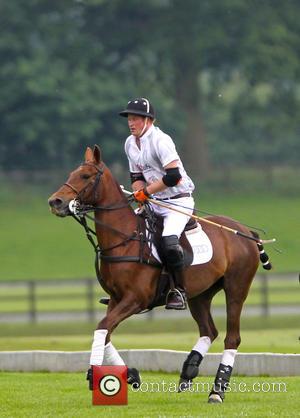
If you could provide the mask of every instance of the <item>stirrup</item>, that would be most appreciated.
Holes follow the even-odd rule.
[[[185,310],[187,307],[186,301],[185,294],[184,290],[180,291],[179,289],[175,288],[174,289],[170,289],[167,295],[166,300],[166,304],[165,309]],[[172,293],[175,300],[168,301],[169,297],[172,298]]]

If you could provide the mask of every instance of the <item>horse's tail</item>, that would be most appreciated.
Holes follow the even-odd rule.
[[[272,265],[270,262],[269,257],[265,251],[263,246],[261,243],[257,242],[257,245],[260,257],[260,260],[264,269],[266,270],[270,270],[272,269]],[[259,236],[257,232],[251,231],[252,235],[256,238],[259,239]]]

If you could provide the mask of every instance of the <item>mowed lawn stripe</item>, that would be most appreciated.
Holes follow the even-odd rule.
[[[223,405],[215,405],[207,404],[208,391],[213,382],[213,377],[198,377],[195,381],[198,385],[198,391],[178,394],[174,391],[178,382],[178,376],[173,374],[151,373],[142,373],[143,384],[140,391],[132,391],[130,386],[128,392],[128,406],[92,406],[91,400],[92,394],[87,388],[85,373],[0,373],[0,418],[28,417],[43,418],[48,417],[65,418],[97,417],[101,416],[112,417],[156,417],[161,416],[171,417],[190,416],[201,417],[266,417],[271,416],[296,417],[300,408],[299,392],[300,388],[300,377],[254,377],[238,377],[232,376],[231,381],[232,391],[228,392]]]

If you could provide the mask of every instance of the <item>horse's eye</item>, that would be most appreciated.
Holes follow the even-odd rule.
[[[82,179],[86,180],[90,178],[91,176],[88,174],[82,174],[81,177]]]

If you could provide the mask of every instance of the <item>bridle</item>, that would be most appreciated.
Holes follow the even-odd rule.
[[[86,162],[81,164],[82,167],[86,165],[91,166],[97,170],[95,178],[91,181],[86,184],[79,192],[75,186],[68,182],[65,182],[64,185],[70,188],[76,195],[73,201],[76,203],[75,208],[76,208],[71,214],[76,216],[77,214],[81,220],[85,217],[97,223],[122,235],[128,239],[128,235],[114,228],[109,225],[104,224],[98,220],[92,217],[87,215],[89,212],[93,212],[103,210],[114,210],[123,208],[128,207],[129,201],[124,202],[124,203],[112,206],[102,206],[96,205],[97,200],[99,195],[99,185],[101,177],[104,172],[103,164],[100,168],[95,163]],[[82,197],[87,191],[87,189],[92,186],[92,188],[90,193],[95,195],[93,200],[95,204],[85,204],[81,201]]]
[[[85,162],[80,165],[82,166],[90,166],[96,169],[96,173],[95,178],[94,180],[89,182],[79,191],[71,184],[69,182],[65,182],[64,185],[68,187],[74,192],[76,193],[76,195],[75,200],[81,201],[80,200],[80,199],[91,185],[92,187],[91,193],[94,193],[94,201],[96,201],[98,197],[98,186],[102,175],[103,175],[104,171],[103,166],[99,167],[96,164],[88,162]]]
[[[69,182],[65,182],[64,185],[70,188],[76,195],[74,199],[77,203],[78,207],[78,215],[85,215],[89,212],[100,210],[114,210],[123,208],[128,206],[133,199],[133,197],[129,197],[127,201],[124,203],[119,204],[110,206],[100,206],[95,204],[98,199],[99,195],[99,189],[98,187],[102,176],[104,172],[104,168],[103,165],[100,167],[93,163],[86,162],[81,164],[81,166],[89,165],[96,169],[97,171],[96,175],[94,180],[93,180],[87,184],[79,191]],[[94,199],[93,197],[94,204],[87,205],[81,202],[81,198],[90,186],[93,186],[91,193],[94,193]]]
[[[147,241],[144,232],[142,232],[141,222],[138,216],[137,219],[137,226],[131,235],[126,234],[122,231],[102,222],[94,217],[87,214],[91,212],[113,210],[121,209],[129,206],[133,198],[130,198],[124,202],[111,206],[102,206],[96,205],[99,194],[99,184],[104,171],[103,165],[99,167],[95,164],[90,162],[81,163],[81,166],[88,165],[96,169],[95,178],[89,182],[80,190],[75,187],[70,182],[65,182],[64,185],[71,189],[76,195],[74,202],[76,202],[76,211],[70,214],[85,229],[86,235],[93,247],[96,253],[95,266],[97,277],[101,285],[102,283],[98,263],[99,258],[109,262],[137,262],[146,264],[161,268],[161,264],[150,260],[150,256],[146,259],[144,258],[143,253],[144,246]],[[86,218],[114,232],[123,237],[123,239],[118,243],[102,250],[95,241],[93,235],[96,236],[96,232],[94,231],[88,226]],[[137,241],[141,242],[139,256],[113,256],[104,254],[108,251],[118,247],[127,245],[131,241]],[[93,200],[94,204],[87,205],[81,202],[82,197],[91,186],[92,188],[90,193],[94,195]]]

